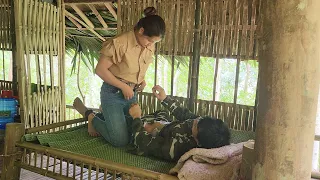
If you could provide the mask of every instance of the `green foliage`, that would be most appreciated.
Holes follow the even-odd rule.
[[[94,35],[91,31],[87,30],[71,29],[66,29],[66,53],[73,58],[71,64],[72,64],[71,73],[75,73],[77,68],[77,64],[79,57],[84,64],[88,69],[89,71],[93,72],[94,68],[94,65],[97,61],[99,57],[99,52],[102,46],[102,41]],[[116,28],[116,21],[110,12],[106,11],[100,11],[99,13],[104,20],[110,28]],[[96,17],[92,12],[86,12],[85,14],[88,18],[94,25],[97,28],[103,27],[99,21]],[[117,30],[97,30],[95,31],[104,37],[112,37],[117,34]],[[67,27],[71,27],[75,28],[76,27],[67,17],[65,23]],[[77,14],[74,15],[81,19]]]
[[[66,54],[70,56],[72,56],[72,67],[71,72],[74,73],[76,69],[79,56],[80,56],[81,61],[85,64],[88,69],[88,70],[93,72],[95,61],[96,63],[99,57],[99,50],[100,50],[102,46],[102,42],[97,39],[88,37],[80,37],[72,36],[74,37],[70,37],[66,38]]]

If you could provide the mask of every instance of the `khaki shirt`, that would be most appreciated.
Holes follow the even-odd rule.
[[[118,36],[113,38],[109,40],[104,43],[100,53],[108,57],[113,64],[109,69],[112,74],[117,77],[123,79],[132,83],[140,84],[144,80],[145,74],[149,65],[153,61],[152,57],[154,53],[154,45],[147,47],[141,52],[141,47],[138,43],[135,36],[134,31],[128,31],[130,32],[123,33]]]

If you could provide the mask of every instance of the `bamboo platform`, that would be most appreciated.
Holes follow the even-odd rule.
[[[98,173],[98,176],[95,171],[91,171],[91,174],[89,178],[88,174],[88,171],[86,174],[87,169],[85,167],[81,173],[81,167],[77,166],[74,167],[72,164],[68,164],[71,171],[69,172],[69,176],[72,180],[74,175],[75,179],[97,179],[102,180],[107,179],[105,180],[114,179],[121,179],[120,175],[118,178],[113,178],[110,174],[106,177],[104,177],[104,173]],[[20,180],[53,180],[53,178],[50,178],[30,171],[22,168],[20,176]],[[61,170],[59,169],[60,165],[60,161],[56,161],[56,163],[54,163],[54,158],[49,158],[49,161],[47,161],[47,158],[43,158],[44,163],[45,161],[49,162],[49,169],[53,170],[54,168],[56,173],[57,172],[61,171],[63,172],[67,170],[67,164],[66,162],[62,162],[62,168]],[[39,167],[41,163],[41,159],[39,154],[36,159],[38,159],[35,161],[35,157],[30,158],[31,162],[36,162],[36,163]],[[0,158],[0,173],[1,175],[2,163],[2,158]]]

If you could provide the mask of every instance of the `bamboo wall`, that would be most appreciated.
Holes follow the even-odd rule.
[[[157,10],[159,15],[165,19],[167,29],[165,38],[160,43],[158,52],[162,54],[177,55],[192,55],[193,37],[195,31],[200,31],[201,37],[201,56],[227,58],[257,59],[257,44],[256,39],[257,19],[259,14],[260,0],[201,0],[201,18],[200,29],[194,30],[195,4],[195,0],[189,0],[118,0],[118,14],[119,32],[130,31],[142,16],[143,9],[149,6],[154,6]]]
[[[61,25],[61,15],[60,8],[50,4],[37,0],[14,0],[15,16],[16,35],[17,47],[17,63],[19,71],[18,79],[19,85],[19,92],[22,122],[24,122],[26,127],[35,127],[58,122],[64,121],[64,75],[64,61],[61,55],[62,50],[61,35],[60,31]]]

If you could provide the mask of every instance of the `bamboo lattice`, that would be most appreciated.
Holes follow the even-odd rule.
[[[61,16],[60,8],[48,3],[43,2],[36,0],[15,0],[15,21],[17,37],[17,62],[18,66],[21,70],[19,74],[19,90],[21,113],[22,122],[24,122],[26,127],[35,127],[58,122],[64,121],[63,95],[65,90],[63,86],[64,82],[64,63],[61,54],[62,54],[60,30]]]
[[[256,38],[257,20],[259,13],[260,0],[201,0],[201,18],[200,29],[196,30],[201,32],[201,56],[227,58],[241,58],[242,60],[253,59],[257,59],[257,45]],[[118,23],[120,28],[117,30],[120,32],[131,30],[141,17],[144,9],[149,6],[154,6],[157,10],[159,15],[164,18],[166,25],[166,33],[165,37],[160,43],[158,50],[160,54],[177,55],[191,55],[193,46],[193,36],[195,31],[194,26],[195,1],[191,0],[152,0],[148,1],[144,0],[119,0],[118,9],[121,8],[121,15],[118,10]]]

